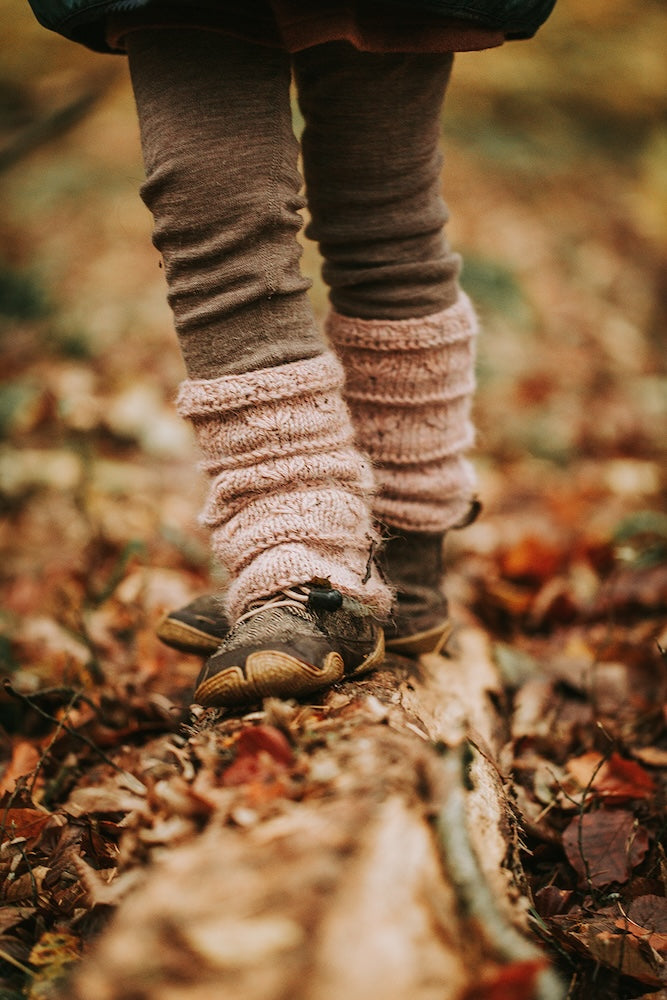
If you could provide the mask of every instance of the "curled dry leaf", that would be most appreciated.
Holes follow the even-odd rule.
[[[570,760],[566,764],[567,771],[574,776],[582,789],[594,792],[598,797],[617,802],[649,798],[654,792],[655,784],[652,777],[637,763],[623,758],[615,752],[607,759],[597,752],[590,752]]]
[[[4,903],[34,903],[42,889],[45,878],[48,876],[50,869],[43,865],[33,866],[29,871],[12,880],[7,876],[0,890],[0,897]]]
[[[646,830],[637,824],[632,813],[624,810],[600,811],[578,816],[570,822],[563,834],[563,846],[568,860],[580,877],[580,882],[598,888],[614,883],[625,883],[629,877],[632,869],[641,863],[648,850],[649,840]]]
[[[264,725],[258,725],[246,728],[239,735],[237,746],[239,756],[248,755],[257,755],[262,751],[268,754],[275,760],[286,765],[291,764],[294,758],[292,750],[284,734],[278,729],[272,726]]]

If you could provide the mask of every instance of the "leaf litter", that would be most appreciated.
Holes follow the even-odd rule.
[[[497,72],[507,54],[461,63],[452,114],[448,177],[457,243],[470,263],[464,278],[484,314],[479,399],[483,517],[449,541],[452,607],[460,618],[486,630],[494,642],[511,709],[511,737],[504,751],[521,828],[535,933],[552,947],[574,999],[667,997],[667,862],[664,819],[667,764],[667,555],[665,519],[665,370],[659,341],[667,322],[664,299],[664,129],[645,114],[651,74],[634,74],[623,89],[595,81],[606,64],[616,79],[626,71],[627,32],[635,29],[660,66],[665,13],[652,7],[655,41],[628,21],[629,0],[580,11],[572,0],[561,0],[562,25],[535,41],[530,90],[549,115],[515,98],[514,70]],[[96,128],[76,130],[5,176],[0,227],[14,259],[2,262],[1,288],[24,289],[2,312],[3,377],[0,386],[0,489],[3,551],[0,655],[8,684],[0,692],[0,971],[0,991],[7,997],[54,998],[113,911],[164,853],[218,826],[254,831],[289,818],[289,803],[321,796],[345,775],[326,749],[358,716],[384,724],[371,700],[365,706],[336,691],[320,705],[269,704],[240,717],[186,708],[198,664],[161,646],[153,634],[161,614],[217,584],[195,522],[201,492],[192,475],[192,441],[174,418],[171,398],[181,374],[148,233],[137,216],[135,177],[141,174],[129,98],[113,90],[100,103],[123,123],[101,169]],[[490,973],[467,1000],[530,997],[538,969],[529,961]],[[96,58],[53,39],[44,56],[45,73],[62,66],[85,82]],[[604,144],[621,134],[634,113],[637,158],[618,174]],[[551,120],[560,133],[559,156],[545,160],[518,141]],[[605,59],[576,62],[584,19],[604,46]],[[296,928],[270,923],[256,929],[265,948],[280,951]],[[191,929],[199,947],[221,963],[218,923]],[[64,226],[61,172],[67,168],[72,191],[90,190],[85,171],[95,170],[95,198],[66,196]],[[44,94],[49,87],[17,69],[15,86]],[[46,43],[25,21],[28,54]],[[501,119],[517,140],[492,142]],[[649,95],[664,108],[664,85]],[[132,184],[118,185],[118,165]],[[539,346],[525,324],[540,330]]]

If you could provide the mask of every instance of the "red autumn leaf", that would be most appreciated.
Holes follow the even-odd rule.
[[[263,766],[256,756],[245,755],[236,759],[224,772],[222,776],[222,784],[226,787],[239,786],[263,780],[270,780],[275,772],[275,768]]]
[[[568,861],[579,875],[581,882],[597,887],[606,886],[613,882],[622,883],[628,879],[632,869],[642,861],[648,849],[649,841],[648,834],[642,827],[636,826],[633,814],[624,810],[600,811],[575,817],[563,832],[563,845]]]
[[[261,725],[247,728],[241,732],[237,742],[237,757],[224,773],[222,781],[225,786],[234,786],[251,783],[269,783],[275,780],[276,776],[283,773],[285,768],[294,761],[292,750],[284,734],[274,727]]]
[[[259,725],[244,729],[241,733],[237,742],[238,756],[249,755],[257,756],[262,751],[269,754],[272,758],[280,763],[287,765],[293,762],[293,752],[284,734],[276,728],[268,725]]]
[[[577,758],[569,760],[566,766],[568,771],[575,777],[582,789],[591,789],[600,797],[617,802],[647,798],[653,794],[655,785],[652,777],[636,762],[624,759],[618,753],[614,753],[606,760],[597,752],[589,752]]]
[[[515,962],[496,970],[493,974],[471,988],[465,995],[465,1000],[533,1000],[536,990],[536,979],[540,972],[546,967],[547,962],[543,959]]]

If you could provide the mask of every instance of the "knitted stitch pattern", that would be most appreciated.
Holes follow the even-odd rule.
[[[202,466],[212,480],[201,521],[211,528],[213,550],[230,574],[231,584],[225,598],[227,612],[233,621],[256,599],[267,597],[282,588],[325,578],[343,593],[362,601],[384,617],[390,611],[391,593],[369,561],[376,540],[369,507],[374,485],[371,465],[353,445],[354,432],[341,394],[342,370],[331,351],[313,358],[241,375],[223,376],[213,380],[185,380],[180,389],[177,403],[180,414],[192,420],[203,457]]]
[[[477,326],[474,308],[463,293],[453,306],[424,318],[393,321],[355,319],[332,312],[327,320],[327,334],[346,372],[345,395],[356,431],[356,444],[373,459],[378,492],[373,504],[375,516],[385,524],[408,531],[441,533],[464,519],[475,489],[475,473],[464,455],[474,442],[474,429],[470,419],[471,400],[475,385],[474,367]]]

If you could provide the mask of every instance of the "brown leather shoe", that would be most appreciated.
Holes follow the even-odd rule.
[[[214,595],[203,595],[181,608],[166,614],[157,626],[156,634],[165,644],[182,652],[208,656],[215,652],[229,631],[230,625],[225,612],[222,600]]]
[[[390,537],[386,542],[378,560],[381,568],[396,591],[394,608],[390,622],[385,625],[386,650],[410,657],[416,657],[424,653],[440,652],[451,634],[452,626],[448,616],[447,601],[441,589],[444,575],[443,562],[444,534],[404,532]]]
[[[388,539],[379,559],[382,571],[396,591],[395,607],[390,621],[384,627],[387,650],[409,657],[417,657],[423,653],[438,652],[444,647],[452,631],[446,599],[440,588],[443,576],[443,535],[406,533]],[[183,652],[209,657],[217,651],[230,629],[221,599],[213,595],[203,595],[189,604],[166,615],[158,625],[157,635],[166,644]]]
[[[257,603],[236,622],[215,653],[207,661],[197,681],[194,700],[204,706],[236,706],[260,700],[266,696],[299,697],[329,686],[345,677],[358,676],[382,664],[384,657],[384,637],[382,629],[368,608],[329,587],[311,584],[284,590]]]
[[[442,590],[444,575],[443,559],[444,533],[395,532],[386,542],[378,560],[382,572],[396,591],[396,601],[391,621],[384,626],[387,650],[409,657],[416,657],[424,653],[439,652],[443,649],[452,631],[447,602]],[[214,654],[230,629],[221,600],[213,595],[204,595],[182,608],[167,614],[158,627],[157,634],[163,642],[179,650],[205,656]],[[467,516],[455,528],[463,528],[475,521],[481,509],[480,501],[473,499]]]

